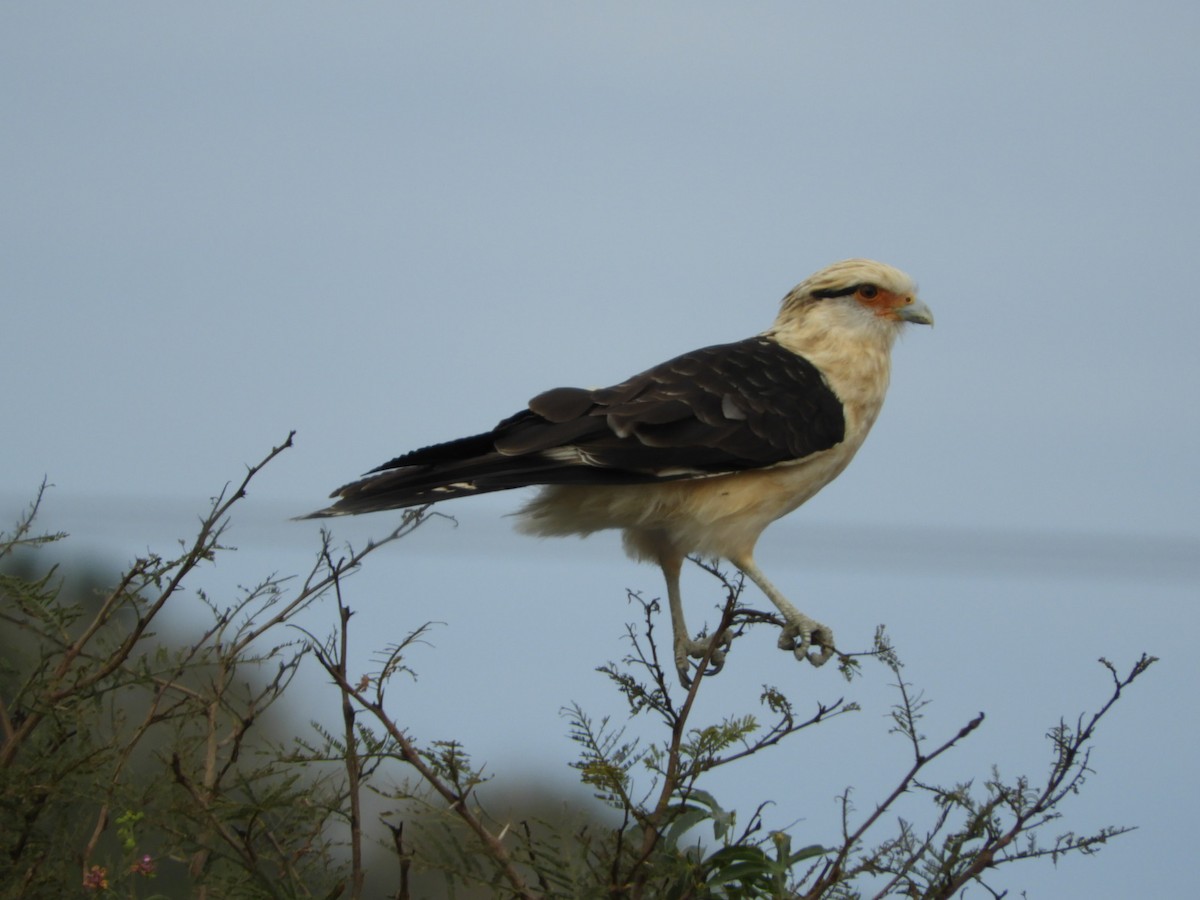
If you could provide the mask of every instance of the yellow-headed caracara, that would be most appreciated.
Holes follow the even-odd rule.
[[[526,407],[488,432],[405,453],[333,493],[337,503],[311,515],[318,517],[410,507],[475,494],[538,485],[543,490],[520,511],[520,529],[533,535],[585,535],[604,529],[622,529],[626,551],[636,559],[656,562],[664,573],[672,618],[676,667],[685,684],[689,682],[689,658],[702,658],[708,645],[691,638],[685,623],[679,585],[682,562],[690,554],[728,559],[769,597],[786,621],[778,646],[819,666],[834,654],[833,631],[797,610],[760,570],[753,557],[755,543],[767,525],[802,505],[843,470],[860,447],[880,411],[889,381],[891,347],[905,323],[933,324],[933,317],[907,274],[879,262],[853,258],[833,264],[800,283],[784,299],[773,327],[756,337],[686,353],[609,388],[555,388],[533,398]],[[716,647],[711,660],[720,669],[724,653]]]

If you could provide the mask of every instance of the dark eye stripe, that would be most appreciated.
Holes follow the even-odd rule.
[[[840,288],[834,288],[814,291],[813,296],[817,298],[824,299],[851,295],[857,292],[861,288],[868,285],[860,284],[857,284],[846,287]]]

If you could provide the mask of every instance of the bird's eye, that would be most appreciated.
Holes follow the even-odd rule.
[[[864,299],[870,300],[875,298],[878,293],[878,288],[873,285],[862,285],[858,290],[859,295]]]

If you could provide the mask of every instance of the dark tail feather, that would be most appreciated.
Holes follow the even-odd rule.
[[[494,451],[472,459],[453,460],[437,464],[407,465],[373,474],[343,486],[330,495],[337,499],[333,505],[303,518],[317,518],[413,507],[446,500],[562,480],[553,474],[553,470],[563,468],[563,463],[539,455],[505,456]],[[429,448],[416,453],[428,454]]]
[[[493,452],[481,457],[439,465],[407,466],[375,474],[343,486],[330,495],[336,499],[335,504],[300,518],[320,518],[413,507],[462,497],[531,486],[575,484],[580,485],[607,485],[642,483],[691,477],[688,472],[666,477],[620,469],[602,468],[547,456],[541,453],[513,456]]]
[[[630,469],[623,466],[627,442],[609,432],[602,417],[587,417],[556,423],[527,410],[503,421],[492,431],[408,452],[368,472],[363,478],[340,487],[330,495],[336,503],[301,518],[318,518],[414,507],[456,498],[537,485],[566,484],[632,484],[665,480],[664,476],[637,469],[639,457],[630,458]],[[587,459],[569,452],[578,442],[597,458]],[[697,474],[683,469],[676,475],[666,476],[667,480]]]

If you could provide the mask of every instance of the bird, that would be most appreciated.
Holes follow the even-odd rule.
[[[841,260],[816,272],[785,294],[773,325],[758,335],[685,353],[608,388],[559,387],[541,393],[489,431],[413,450],[392,459],[331,493],[336,502],[303,518],[318,518],[422,506],[450,499],[533,486],[541,490],[518,511],[518,530],[536,536],[585,535],[619,528],[627,554],[636,560],[657,563],[664,576],[672,623],[674,663],[683,685],[692,684],[691,661],[708,659],[711,673],[722,669],[728,642],[694,639],[687,628],[679,582],[683,563],[689,556],[727,560],[764,593],[784,619],[777,646],[818,667],[836,653],[833,630],[798,610],[761,570],[754,557],[755,544],[768,525],[800,507],[847,467],[879,415],[889,383],[892,345],[907,324],[933,324],[933,313],[919,297],[914,279],[898,269],[870,259]]]

